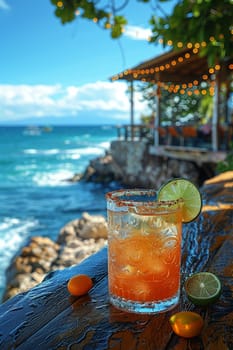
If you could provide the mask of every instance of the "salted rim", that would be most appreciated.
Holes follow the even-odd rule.
[[[124,206],[135,207],[141,206],[153,208],[162,208],[164,207],[166,209],[177,205],[179,207],[178,208],[183,205],[184,201],[182,198],[177,199],[173,200],[168,200],[158,201],[157,197],[158,191],[157,191],[153,189],[141,189],[135,188],[133,189],[121,189],[112,191],[105,194],[106,199],[109,201],[113,202],[116,206],[120,207]],[[141,196],[143,195],[147,195],[149,197],[156,197],[156,200],[147,201],[143,201],[132,199],[133,200],[121,198],[122,196],[126,197]]]

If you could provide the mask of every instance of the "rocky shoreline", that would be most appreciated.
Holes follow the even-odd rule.
[[[92,159],[83,174],[76,174],[69,180],[73,182],[82,181],[101,183],[107,183],[116,182],[124,186],[133,187],[158,188],[170,178],[179,177],[184,177],[188,178],[198,186],[201,186],[205,180],[214,176],[215,174],[215,169],[213,164],[206,164],[200,167],[195,163],[191,161],[153,156],[146,151],[137,158],[137,149],[129,150],[129,146],[124,149],[124,144],[118,143],[115,148],[114,141],[111,146],[111,150],[104,156]],[[125,159],[125,155],[129,153],[133,153],[134,162],[130,161],[131,157]],[[123,148],[119,150],[119,144]]]
[[[55,242],[47,237],[33,237],[27,245],[12,259],[11,263],[6,272],[6,287],[2,302],[8,299],[19,293],[24,292],[41,282],[48,272],[77,264],[90,255],[96,252],[106,244],[107,236],[107,224],[106,219],[102,216],[91,216],[87,213],[83,213],[81,218],[70,222],[61,229]],[[174,177],[187,177],[199,186],[203,183],[203,175],[194,163],[172,159],[165,159],[150,157],[147,152],[143,158],[143,164],[137,160],[137,151],[135,148],[134,160],[135,164],[131,164],[127,169],[123,166],[128,162],[124,159],[126,152],[115,149],[113,142],[110,154],[108,151],[105,156],[96,158],[91,161],[83,174],[76,174],[69,180],[73,182],[84,181],[107,183],[114,181],[125,186],[131,187],[135,186],[140,187],[152,187],[157,188],[169,178]]]
[[[6,287],[2,302],[10,298],[33,287],[42,281],[48,272],[65,268],[80,263],[82,260],[101,249],[106,244],[107,234],[107,226],[106,219],[101,216],[91,216],[87,213],[83,213],[81,218],[67,223],[60,231],[57,239],[55,242],[49,238],[40,236],[32,237],[29,243],[21,249],[21,250],[13,259],[6,272]]]

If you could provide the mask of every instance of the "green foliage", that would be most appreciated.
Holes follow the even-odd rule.
[[[213,101],[213,97],[209,95],[205,95],[207,96],[203,96],[200,102],[199,108],[199,112],[202,120],[202,124],[206,124],[209,122],[213,115],[213,105],[214,107]]]
[[[201,123],[200,116],[201,116],[199,108],[200,108],[203,97],[199,95],[192,94],[192,97],[186,94],[182,95],[178,93],[171,93],[167,90],[163,89],[161,96],[160,103],[160,124],[175,124],[191,122],[196,123]],[[147,102],[148,107],[152,115],[156,114],[155,106],[156,106],[154,85],[150,83],[142,83],[144,84],[139,84],[134,88],[142,93],[142,100]],[[210,103],[209,99],[206,100]]]
[[[158,43],[161,39],[165,47],[168,41],[172,41],[173,48],[181,47],[181,42],[185,46],[189,43],[207,43],[200,48],[200,56],[208,56],[209,66],[213,66],[218,61],[224,58],[233,56],[233,42],[232,38],[233,24],[233,0],[177,0],[175,5],[171,14],[165,14],[167,0],[137,0],[139,2],[146,4],[150,4],[152,9],[152,16],[150,20],[153,34],[150,42]],[[130,0],[123,0],[114,2],[113,0],[104,1],[88,0],[50,0],[55,7],[55,14],[60,20],[64,24],[80,18],[79,17],[94,21],[103,28],[109,30],[112,38],[114,39],[118,38],[122,35],[124,27],[128,22],[124,15],[118,13],[125,8]]]
[[[122,16],[114,16],[113,21],[113,23],[111,27],[111,37],[114,39],[119,37],[122,33],[122,31],[124,27],[127,23],[126,19]]]
[[[232,57],[233,53],[232,36],[233,12],[233,4],[232,0],[200,0],[198,1],[184,0],[178,2],[175,6],[171,15],[163,18],[152,15],[151,22],[153,34],[152,41],[162,40],[165,47],[168,40],[171,40],[174,48],[179,47],[183,43],[184,45],[188,43],[206,43],[206,46],[201,47],[200,55],[208,57],[209,65],[212,66],[218,61],[226,57]]]
[[[141,121],[142,124],[147,125],[153,125],[154,123],[154,119],[153,115],[143,115],[143,113],[140,117]]]
[[[228,171],[232,171],[233,169],[233,143],[231,143],[231,149],[228,153],[225,160],[224,161],[220,161],[217,165],[216,169],[218,173],[220,173]]]
[[[197,124],[199,120],[200,115],[198,110],[201,98],[200,95],[196,95],[188,96],[187,94],[183,95],[178,93],[174,94],[164,89],[161,97],[160,108],[161,122],[164,122],[166,124],[177,124],[190,123]]]

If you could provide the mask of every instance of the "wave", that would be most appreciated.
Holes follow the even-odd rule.
[[[98,155],[102,155],[107,148],[108,150],[108,148],[110,144],[109,142],[103,142],[99,144],[97,145],[99,146],[91,146],[83,148],[76,148],[65,150],[52,149],[48,150],[41,151],[41,150],[32,149],[24,150],[25,155],[26,154],[41,155],[54,155],[58,154],[61,160],[62,159],[78,159],[82,156],[86,156],[91,155],[95,156]]]
[[[69,180],[70,179],[73,177],[74,173],[74,172],[67,170],[58,170],[57,172],[41,173],[36,173],[33,178],[33,182],[36,183],[37,186],[64,186],[69,185],[71,184]]]
[[[28,219],[24,220],[16,218],[11,218],[7,217],[5,218],[4,218],[0,225],[0,248],[5,254],[9,254],[12,250],[14,251],[19,247],[19,243],[21,243],[23,238],[28,235],[29,229],[38,225],[38,221],[34,219]],[[0,260],[2,256],[0,254]]]
[[[102,142],[98,145],[101,145],[99,146],[105,149],[109,149],[110,147],[111,142],[105,141],[106,142]]]
[[[13,218],[7,217],[3,219],[0,225],[0,267],[1,265],[0,273],[0,287],[5,286],[5,270],[9,265],[11,260],[20,248],[26,241],[30,234],[31,230],[39,225],[38,221],[32,218],[23,220],[18,218]]]
[[[31,149],[27,149],[23,151],[23,153],[28,154],[32,154],[47,155],[52,155],[60,153],[60,150],[58,149],[53,149],[43,150]]]
[[[55,149],[49,149],[45,150],[35,149],[26,149],[22,152],[25,154],[34,155],[36,154],[41,155],[46,155],[65,154],[75,154],[85,155],[92,154],[100,154],[104,152],[102,151],[110,147],[110,142],[102,142],[94,146],[90,146],[79,148],[75,148],[66,150],[62,149],[63,150]]]
[[[85,148],[81,148],[76,151],[78,151],[80,155],[92,155],[90,154],[96,155],[98,154],[99,155],[103,153],[103,149],[98,147],[87,147]]]
[[[27,149],[23,151],[23,153],[28,154],[35,154],[39,152],[35,149]]]

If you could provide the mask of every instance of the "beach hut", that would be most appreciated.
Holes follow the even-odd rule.
[[[208,58],[199,56],[199,50],[202,44],[196,44],[194,45],[190,43],[189,47],[174,51],[170,51],[156,57],[143,62],[140,64],[125,70],[111,77],[111,81],[124,80],[129,82],[131,91],[130,102],[131,107],[130,112],[130,122],[132,133],[134,124],[134,102],[133,87],[134,81],[150,82],[155,84],[156,90],[156,115],[154,129],[154,150],[161,150],[159,143],[159,134],[161,127],[160,109],[159,106],[161,96],[164,86],[173,84],[179,90],[196,86],[198,89],[203,81],[210,82],[214,98],[214,108],[211,120],[211,151],[216,152],[220,151],[219,144],[219,125],[220,117],[219,113],[220,99],[220,86],[224,81],[227,99],[230,94],[230,85],[233,80],[233,57],[226,59],[210,68],[207,59]],[[226,114],[224,117],[225,130],[224,139],[228,143],[227,148],[229,145],[229,141],[232,137],[232,117],[226,107]]]

